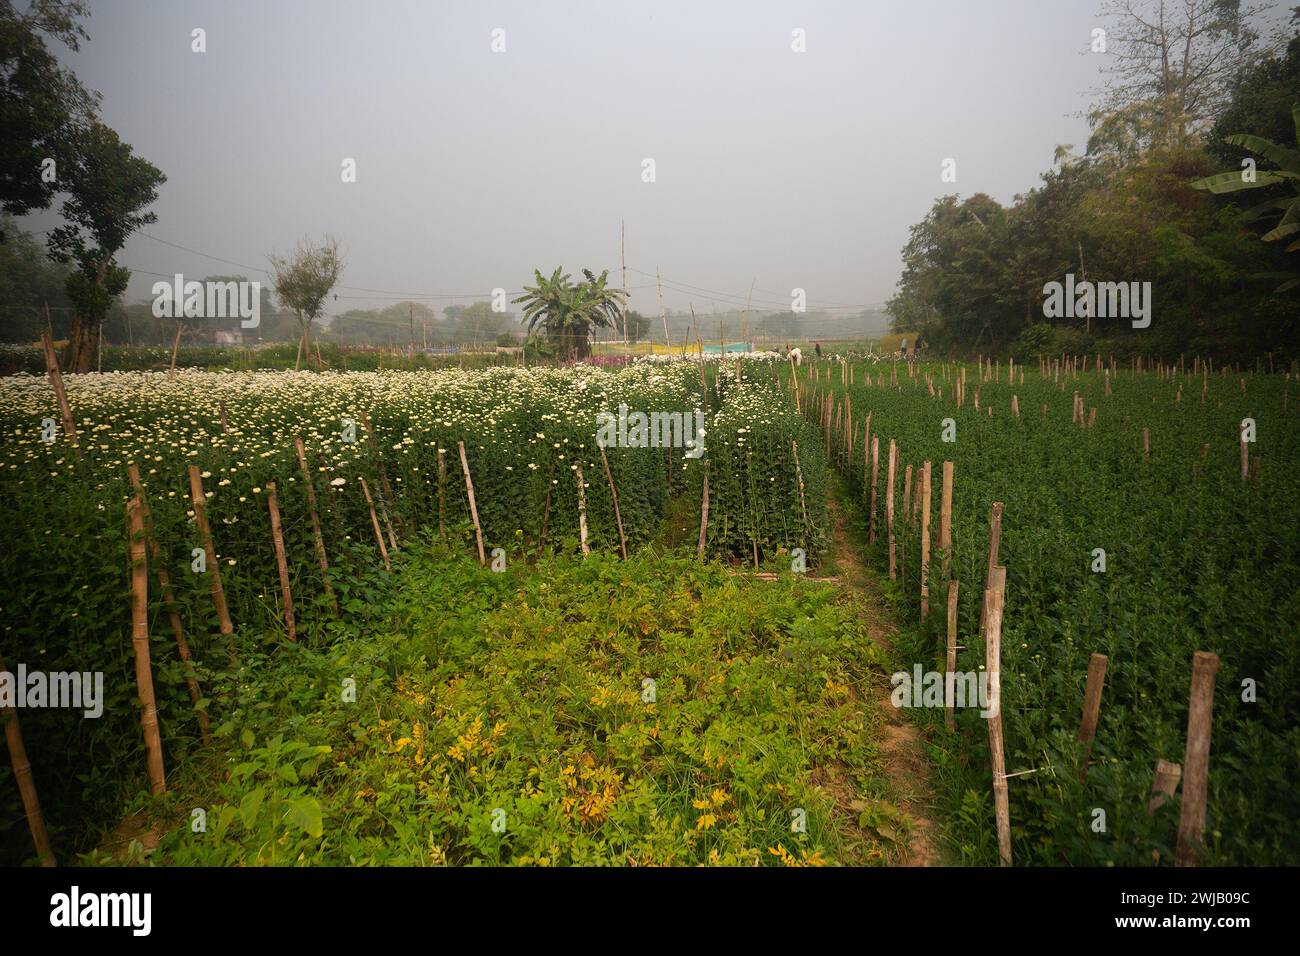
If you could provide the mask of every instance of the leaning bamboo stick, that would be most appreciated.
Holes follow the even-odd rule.
[[[1081,781],[1086,777],[1090,755],[1098,721],[1100,706],[1108,660],[1107,656],[1099,653],[1093,653],[1090,658],[1087,675],[1083,713],[1077,737],[1083,746],[1079,776]]]
[[[1004,567],[996,566],[990,576],[990,586],[985,593],[985,631],[986,665],[989,689],[988,694],[988,725],[992,765],[995,814],[1001,866],[1012,865],[1007,778],[1005,766],[1000,675],[1000,646],[1004,601],[1006,572]]]
[[[281,519],[275,482],[267,482],[266,487],[273,542],[282,595],[284,616],[289,641],[297,643],[296,621],[294,613],[286,551],[283,539]]]
[[[218,615],[220,632],[228,637],[233,635],[233,628],[229,613],[210,527],[206,514],[206,499],[202,484],[201,474],[197,466],[191,464],[188,469],[192,505],[200,534],[201,543],[206,554],[207,569],[211,576],[211,587],[214,605]]]
[[[620,552],[623,560],[627,560],[627,550],[623,524],[621,518],[618,495],[603,443],[600,443],[598,447],[611,493],[620,543]]]
[[[41,809],[31,766],[25,748],[16,707],[0,705],[0,720],[3,724],[13,775],[18,788],[35,849],[43,867],[54,867],[56,862]],[[0,659],[0,672],[6,668]]]
[[[467,495],[476,536],[477,549],[481,565],[486,565],[486,559],[483,536],[477,508],[471,473],[468,464],[464,441],[460,440],[458,444],[458,450],[466,484]]]
[[[1200,861],[1206,810],[1206,795],[1211,737],[1214,686],[1219,663],[1218,654],[1199,651],[1194,653],[1191,683],[1182,798],[1176,852],[1176,866],[1196,866]]]
[[[327,554],[322,529],[320,524],[313,478],[308,467],[303,440],[300,436],[295,438],[295,450],[305,484],[318,563],[321,570],[325,593],[332,605],[335,617],[340,615],[339,605],[331,581]]]
[[[209,715],[199,706],[201,694],[189,646],[185,636],[180,615],[176,608],[169,574],[162,559],[161,549],[155,534],[151,511],[147,501],[137,465],[132,463],[128,468],[130,482],[141,504],[149,559],[153,564],[162,596],[184,671],[188,691],[195,713],[204,745],[211,745]]]
[[[159,795],[166,791],[162,748],[158,724],[150,657],[148,614],[148,573],[144,527],[140,496],[135,496],[128,502],[132,595],[132,643],[134,652],[136,684],[141,708],[141,722],[147,755],[147,767],[152,794]]]
[[[75,448],[80,451],[79,439],[64,388],[58,363],[54,350],[49,330],[45,328],[42,332],[42,341],[48,377],[55,395],[59,409],[64,431]]]
[[[359,482],[369,509],[373,530],[385,569],[391,572],[391,565],[388,551],[384,539],[370,490],[364,477],[358,477]]]
[[[796,469],[796,474],[800,498],[801,512],[805,533],[811,533],[811,528],[806,507],[805,490],[799,458],[797,450],[797,443],[792,439],[792,452]]]

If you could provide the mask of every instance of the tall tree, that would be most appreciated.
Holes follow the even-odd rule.
[[[24,15],[8,0],[0,0],[0,209],[17,216],[50,206],[59,186],[61,168],[79,131],[94,119],[99,95],[85,89],[70,71],[60,66],[46,41],[57,41],[75,52],[87,35],[79,20],[88,14],[83,0],[34,0]]]
[[[65,287],[74,309],[66,359],[68,371],[89,372],[104,316],[128,285],[130,272],[114,259],[132,233],[158,219],[154,213],[143,210],[157,199],[159,186],[167,180],[163,173],[145,159],[133,155],[131,146],[122,142],[112,129],[96,121],[83,128],[61,165],[59,186],[67,195],[60,211],[65,224],[49,233],[48,242],[51,257],[60,262],[72,262],[74,267]]]
[[[313,321],[321,315],[326,300],[345,267],[337,239],[327,236],[319,244],[305,238],[299,242],[295,251],[285,256],[269,255],[276,295],[283,307],[295,312],[302,330],[295,370],[299,367],[304,354],[310,359],[310,328]]]
[[[513,301],[524,305],[523,318],[530,333],[540,324],[553,345],[569,358],[584,358],[590,354],[590,337],[595,328],[612,328],[621,317],[623,305],[627,297],[627,291],[608,287],[608,269],[596,276],[589,270],[582,270],[586,281],[575,283],[558,267],[548,279],[535,269],[536,286],[525,286],[524,294]]]

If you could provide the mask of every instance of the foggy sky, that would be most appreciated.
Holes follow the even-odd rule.
[[[619,282],[619,219],[625,219],[631,307],[657,315],[654,270],[662,268],[668,309],[722,310],[743,302],[753,280],[754,309],[789,309],[791,288],[806,288],[809,308],[845,312],[882,302],[893,292],[908,231],[940,194],[986,192],[1004,203],[1035,185],[1059,143],[1086,143],[1085,109],[1103,57],[1085,52],[1096,18],[1095,0],[898,0],[894,2],[405,2],[394,0],[105,0],[93,3],[87,44],[63,58],[87,86],[102,91],[104,120],[166,175],[150,234],[200,252],[264,270],[268,252],[289,250],[303,235],[340,237],[349,263],[328,313],[390,304],[418,292],[434,308],[484,297],[495,286],[518,291],[536,268],[610,268]],[[127,299],[145,298],[157,276],[250,272],[136,235],[118,258],[135,271]],[[957,184],[939,181],[945,157],[957,159]],[[357,183],[340,182],[344,157],[357,160]],[[52,210],[24,222],[34,230],[58,223]],[[206,30],[207,53],[191,52],[191,30]],[[807,53],[791,52],[793,29],[806,30]],[[493,28],[505,29],[506,53],[491,52]],[[645,157],[656,160],[656,183],[640,181]]]

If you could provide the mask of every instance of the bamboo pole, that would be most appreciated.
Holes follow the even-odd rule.
[[[18,788],[36,853],[43,867],[54,867],[56,862],[41,809],[30,762],[27,756],[20,726],[17,708],[12,706],[0,706],[0,721],[3,725],[13,774]],[[0,671],[5,670],[4,662],[0,659]]]
[[[176,609],[169,573],[162,558],[161,549],[155,534],[151,511],[147,501],[137,465],[133,463],[127,468],[131,484],[141,505],[149,558],[154,568],[182,664],[188,691],[195,713],[204,745],[211,745],[209,717],[199,705],[201,694],[190,651],[184,632],[180,615]]]
[[[144,527],[140,497],[136,495],[128,502],[132,595],[132,643],[134,652],[136,684],[141,708],[141,723],[147,755],[147,767],[152,795],[162,795],[166,789],[162,747],[159,731],[150,657],[148,606],[148,573]]]
[[[332,586],[326,549],[319,519],[317,500],[314,487],[314,481],[308,466],[303,439],[299,435],[295,440],[295,450],[305,484],[314,539],[318,562],[322,575],[324,590],[332,605],[335,617],[340,616],[340,610],[336,595]]]
[[[1197,866],[1200,861],[1206,810],[1206,794],[1211,737],[1214,686],[1219,663],[1218,654],[1199,651],[1194,653],[1191,682],[1182,798],[1176,852],[1176,866]]]
[[[991,507],[990,518],[990,533],[988,559],[986,570],[986,590],[990,585],[998,562],[1003,508],[1002,502],[994,502]],[[980,633],[985,634],[986,615],[982,609],[980,625]]]
[[[959,582],[951,579],[948,583],[947,610],[947,630],[945,684],[945,721],[949,730],[955,730],[954,697],[954,677],[957,661],[957,635]]]
[[[182,326],[178,321],[170,362],[168,373],[168,381],[173,380],[177,357],[182,331]]]
[[[466,484],[467,495],[476,536],[477,548],[481,566],[486,564],[486,558],[482,531],[478,514],[471,473],[468,464],[464,441],[458,440],[458,449]]]
[[[985,604],[986,669],[989,676],[988,709],[993,712],[988,719],[988,726],[993,776],[993,787],[1000,862],[1001,866],[1010,866],[1012,862],[1007,779],[1005,768],[1000,675],[1000,645],[1004,603],[1006,572],[1004,567],[996,566],[990,575],[990,586],[985,593]]]
[[[588,543],[588,529],[586,512],[585,489],[585,482],[581,462],[575,462],[579,513],[580,546],[582,552],[585,556],[591,552]]]
[[[200,534],[201,542],[206,554],[207,569],[211,576],[211,586],[213,601],[218,616],[220,633],[228,637],[233,637],[233,628],[229,613],[210,527],[206,514],[206,500],[199,468],[191,464],[188,469],[192,505]]]
[[[940,523],[939,546],[942,556],[942,573],[945,580],[950,576],[952,549],[952,516],[954,465],[953,461],[944,461],[942,469],[942,477]]]
[[[283,540],[281,519],[275,482],[268,482],[266,486],[268,507],[270,516],[272,535],[282,595],[284,616],[289,640],[296,643],[297,636],[286,551]]]
[[[445,490],[446,480],[445,449],[439,448],[437,452],[438,474],[439,537],[444,543],[446,538],[445,527],[445,511],[446,505]]]
[[[806,534],[811,533],[811,526],[806,508],[805,490],[799,458],[797,450],[797,443],[792,439],[792,451],[794,460],[796,467],[796,474],[800,496],[801,514]]]
[[[619,534],[621,558],[626,561],[628,557],[623,525],[620,512],[618,495],[603,443],[599,443],[598,447],[612,496],[617,527]]]
[[[359,482],[369,509],[373,530],[385,569],[391,572],[391,565],[388,551],[383,536],[371,493],[364,477],[358,477]]]
[[[879,445],[878,436],[872,436],[871,443],[871,480],[869,514],[869,543],[875,543],[876,537],[877,518],[876,511],[879,463]]]
[[[41,334],[47,373],[57,401],[64,431],[80,454],[79,439],[62,380],[57,358],[55,354],[49,330],[44,328]],[[48,305],[46,308],[48,321]]]
[[[1082,782],[1086,777],[1092,745],[1095,736],[1108,661],[1107,656],[1099,653],[1092,653],[1088,667],[1083,712],[1077,737],[1083,746],[1079,776]]]
[[[705,549],[708,523],[709,505],[709,463],[706,459],[704,467],[702,495],[700,525],[699,537],[697,549],[697,559],[703,560]]]
[[[928,460],[923,462],[921,474],[921,552],[920,559],[921,595],[920,613],[923,620],[928,614],[929,604],[929,590],[928,573],[930,560],[931,536],[932,487],[931,483],[932,463]]]
[[[1151,816],[1174,795],[1181,777],[1182,769],[1180,764],[1162,759],[1157,759],[1153,781],[1146,809],[1147,816]]]
[[[892,581],[897,578],[896,557],[896,550],[894,526],[894,499],[897,459],[897,450],[896,441],[891,438],[889,452],[886,494],[886,518],[888,545],[889,576]]]

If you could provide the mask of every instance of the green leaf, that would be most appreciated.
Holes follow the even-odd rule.
[[[302,797],[289,803],[288,819],[290,823],[303,829],[306,833],[314,838],[318,838],[322,835],[323,829],[322,811],[317,800],[312,797]]]
[[[1277,145],[1266,139],[1250,134],[1236,134],[1225,138],[1225,142],[1246,148],[1276,164],[1283,170],[1300,175],[1300,152]]]
[[[259,787],[246,794],[240,802],[239,811],[239,817],[245,829],[251,831],[264,801],[266,794],[265,788]]]

